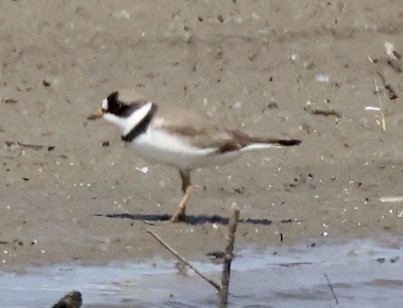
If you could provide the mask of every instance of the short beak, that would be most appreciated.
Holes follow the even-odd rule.
[[[95,120],[101,118],[103,116],[104,112],[102,109],[97,110],[95,113],[94,113],[88,116],[87,119],[90,120]]]

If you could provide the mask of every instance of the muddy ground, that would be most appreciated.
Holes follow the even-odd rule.
[[[241,220],[237,235],[237,247],[253,246],[257,249],[273,245],[287,245],[302,241],[322,243],[357,238],[380,238],[390,235],[401,236],[403,229],[403,203],[390,197],[402,197],[403,163],[403,88],[402,59],[393,59],[403,53],[403,8],[400,1],[308,1],[38,1],[19,0],[0,2],[0,51],[1,57],[0,150],[1,164],[0,195],[0,270],[22,269],[26,266],[75,261],[85,264],[105,264],[111,261],[134,261],[157,255],[170,256],[146,231],[152,229],[186,257],[201,259],[208,252],[224,248],[227,226],[225,220],[234,201],[241,207]],[[231,127],[243,129],[251,134],[298,138],[303,141],[299,147],[251,153],[228,165],[195,171],[193,175],[194,193],[188,207],[189,223],[167,224],[157,220],[172,213],[180,197],[180,181],[176,170],[144,161],[122,143],[114,127],[102,121],[88,122],[85,117],[100,106],[101,100],[113,90],[130,87],[161,104],[191,108]],[[395,53],[386,54],[385,42],[393,44]],[[380,89],[377,96],[375,82]]]

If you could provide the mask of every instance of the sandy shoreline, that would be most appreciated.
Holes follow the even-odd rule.
[[[398,1],[387,1],[380,10],[376,1],[342,1],[328,5],[324,2],[300,1],[296,4],[236,1],[210,5],[198,2],[189,7],[186,2],[106,1],[99,3],[72,1],[8,1],[0,4],[0,29],[2,68],[0,134],[2,166],[0,216],[0,270],[22,269],[26,266],[75,261],[85,264],[106,264],[111,261],[144,259],[158,254],[168,256],[145,232],[151,227],[187,257],[199,258],[210,251],[223,249],[227,225],[221,223],[234,201],[241,207],[242,222],[238,229],[237,246],[263,248],[269,245],[285,245],[303,241],[334,241],[353,238],[370,238],[402,234],[403,202],[381,202],[381,197],[401,197],[403,138],[401,105],[403,74],[390,65],[384,47],[385,42],[393,43],[397,52],[402,53],[402,9]],[[190,108],[251,133],[302,139],[303,143],[295,148],[249,154],[229,165],[196,171],[192,177],[196,187],[188,208],[193,224],[144,224],[143,219],[154,220],[172,212],[180,197],[179,180],[176,170],[143,161],[125,147],[112,127],[104,122],[88,123],[85,117],[99,107],[102,99],[114,89],[132,87],[160,103]],[[374,93],[374,80],[379,84],[387,131],[382,132],[380,112],[364,109],[379,106],[378,98]],[[398,98],[391,98],[378,73],[395,92]],[[26,145],[40,145],[44,147],[33,148]],[[378,60],[370,64],[368,57]]]

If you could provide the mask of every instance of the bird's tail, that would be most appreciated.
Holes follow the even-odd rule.
[[[288,146],[296,146],[300,144],[301,142],[301,140],[295,139],[266,139],[268,140],[263,140],[263,143],[269,144],[273,144],[275,146],[287,147]]]
[[[243,147],[242,147],[241,151],[251,151],[261,149],[273,148],[277,148],[293,146],[299,145],[301,142],[300,140],[292,139],[270,139],[270,140],[254,142],[247,144]]]
[[[271,148],[295,146],[300,145],[301,141],[297,139],[283,139],[277,138],[257,137],[251,136],[242,132],[236,131],[235,136],[238,141],[242,146],[241,151],[247,151],[260,149]]]

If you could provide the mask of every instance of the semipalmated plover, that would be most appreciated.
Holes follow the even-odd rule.
[[[180,109],[159,105],[149,100],[127,98],[119,92],[115,91],[102,101],[102,107],[95,113],[89,116],[88,119],[104,118],[118,127],[121,134],[121,139],[135,149],[139,155],[148,160],[178,168],[181,177],[183,196],[170,220],[172,222],[180,221],[185,219],[186,203],[190,195],[191,185],[190,174],[192,170],[209,166],[214,166],[226,163],[246,152],[254,150],[298,145],[302,141],[294,139],[283,139],[251,136],[241,131],[229,129],[187,109]]]

